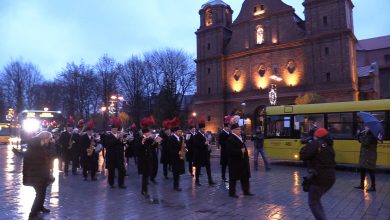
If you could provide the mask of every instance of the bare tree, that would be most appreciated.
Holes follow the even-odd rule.
[[[12,61],[4,67],[4,70],[1,75],[1,79],[2,86],[4,90],[6,98],[5,99],[6,104],[10,107],[15,107],[17,113],[22,110],[26,107],[30,108],[34,105],[31,93],[35,85],[36,85],[42,82],[43,78],[39,71],[38,72],[37,67],[30,63],[25,63],[21,61]]]
[[[104,56],[100,58],[98,63],[96,64],[94,68],[96,72],[98,79],[98,88],[100,92],[101,97],[103,101],[104,105],[108,105],[111,94],[118,92],[117,85],[116,85],[118,77],[119,71],[120,70],[114,59],[109,57],[105,54]]]
[[[143,101],[144,97],[147,92],[148,84],[144,79],[145,75],[145,62],[140,59],[139,57],[133,56],[122,65],[120,65],[120,70],[118,84],[120,88],[120,92],[124,95],[130,108],[130,114],[134,117],[134,122],[138,124],[140,119],[142,116],[142,110],[141,106],[143,105]]]

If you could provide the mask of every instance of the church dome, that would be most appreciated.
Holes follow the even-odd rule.
[[[224,6],[230,6],[221,0],[209,0],[207,3],[203,4],[201,8],[203,9],[209,6],[221,5]]]

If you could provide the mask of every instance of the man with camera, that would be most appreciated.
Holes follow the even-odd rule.
[[[326,219],[325,213],[320,200],[323,195],[332,187],[335,182],[335,152],[333,148],[333,142],[328,136],[328,131],[324,128],[319,128],[314,131],[313,140],[304,146],[300,151],[300,159],[306,162],[309,174],[305,179],[303,184],[304,190],[308,192],[308,197],[309,206],[313,214],[316,219]]]

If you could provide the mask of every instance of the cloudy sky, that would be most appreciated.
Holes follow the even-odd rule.
[[[12,60],[20,59],[36,64],[46,79],[51,79],[67,65],[65,64],[72,61],[79,63],[82,59],[89,64],[95,64],[104,53],[122,62],[133,54],[137,55],[150,50],[168,47],[182,49],[195,56],[196,50],[196,38],[194,33],[199,25],[199,8],[208,0],[30,0],[0,0],[0,69]],[[354,11],[355,34],[358,39],[363,39],[386,35],[390,35],[390,25],[389,0],[353,0],[355,6]],[[303,19],[303,0],[284,0],[285,3],[294,7],[298,15]],[[234,19],[238,14],[243,0],[225,0],[234,10]]]

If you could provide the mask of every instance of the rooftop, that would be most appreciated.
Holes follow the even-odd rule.
[[[207,3],[203,4],[201,8],[203,9],[207,7],[208,6],[221,5],[226,6],[230,6],[221,0],[209,0]]]
[[[367,39],[361,40],[359,40],[357,46],[357,50],[374,50],[386,48],[390,48],[390,35],[386,36],[384,36]]]

